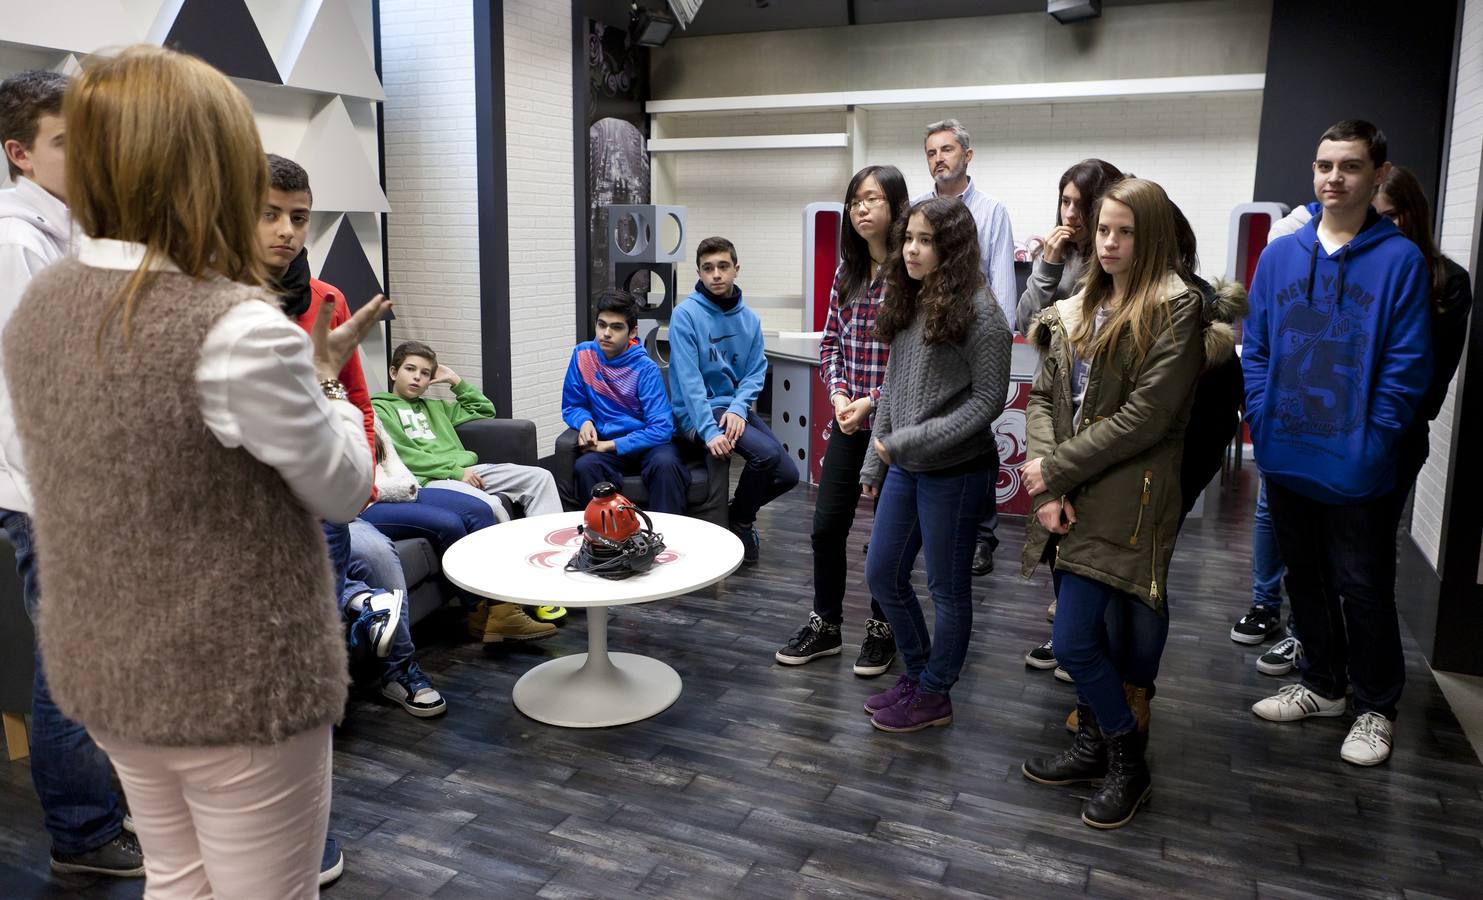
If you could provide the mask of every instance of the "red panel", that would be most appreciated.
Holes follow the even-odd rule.
[[[815,214],[814,222],[813,259],[813,297],[805,299],[812,304],[812,316],[811,331],[824,331],[828,313],[828,300],[833,281],[833,277],[839,261],[838,243],[841,221],[840,213],[830,211],[822,211]]]
[[[1030,381],[1011,381],[1009,387],[1010,397],[1000,417],[994,422],[993,429],[1000,456],[1000,467],[995,487],[998,510],[1004,515],[1029,516],[1031,509],[1030,497],[1021,480],[1020,471],[1025,462],[1027,446],[1025,435],[1026,409],[1031,386]]]
[[[1245,216],[1246,231],[1245,238],[1245,271],[1240,274],[1242,285],[1249,288],[1261,253],[1266,246],[1267,236],[1272,224],[1270,215],[1254,213]]]

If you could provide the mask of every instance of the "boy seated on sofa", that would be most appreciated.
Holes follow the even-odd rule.
[[[761,543],[755,522],[759,509],[796,486],[800,473],[778,440],[751,407],[763,388],[768,367],[759,317],[747,305],[735,280],[740,272],[735,246],[724,237],[708,237],[699,243],[696,257],[699,280],[686,300],[675,307],[669,327],[671,396],[677,424],[683,434],[700,442],[718,459],[729,459],[734,452],[746,462],[728,509],[730,528],[743,541],[745,563],[756,564]]]
[[[621,486],[624,475],[639,474],[648,494],[648,511],[685,514],[690,475],[673,442],[673,413],[660,369],[636,340],[638,304],[627,291],[606,290],[595,299],[595,340],[582,342],[573,351],[563,388],[562,417],[567,425],[579,433],[574,471],[578,503],[586,503],[596,483],[607,482]]]
[[[446,703],[417,663],[409,627],[404,591],[369,586],[358,576],[356,544],[350,525],[325,521],[322,525],[334,570],[339,608],[347,620],[352,657],[378,658],[381,693],[416,717],[436,716],[446,711]],[[306,331],[311,329],[323,304],[332,306],[330,325],[337,328],[352,317],[343,294],[333,286],[312,277],[305,245],[313,199],[307,172],[295,162],[275,154],[267,154],[270,182],[266,207],[258,225],[258,254],[273,279],[285,313]],[[362,411],[367,435],[367,459],[372,461],[375,419],[358,353],[346,362],[338,377],[350,400]]]
[[[493,495],[502,494],[512,497],[531,516],[562,512],[554,477],[544,468],[507,463],[480,463],[476,454],[465,449],[455,429],[464,422],[495,417],[495,408],[488,398],[449,367],[438,363],[435,350],[422,342],[407,341],[394,348],[389,374],[392,390],[373,394],[370,400],[392,446],[423,488],[460,490],[487,502],[500,520],[508,517],[504,507]],[[471,616],[471,632],[481,620],[484,641],[543,639],[555,633],[556,625],[531,619],[517,604],[481,603]],[[425,391],[434,384],[449,384],[455,399],[451,401],[424,398]],[[557,607],[552,614],[563,614]]]

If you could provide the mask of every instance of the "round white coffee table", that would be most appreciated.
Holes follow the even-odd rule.
[[[588,608],[588,651],[545,662],[522,676],[513,689],[514,704],[525,715],[548,724],[576,728],[612,726],[642,720],[667,709],[681,694],[681,678],[671,666],[647,656],[607,651],[607,607],[646,602],[681,595],[720,581],[740,566],[743,550],[740,540],[728,530],[702,520],[671,514],[651,513],[654,530],[662,535],[667,548],[649,572],[618,581],[564,570],[584,539],[577,532],[583,513],[571,512],[520,519],[486,528],[462,538],[446,551],[441,564],[451,583],[476,595],[523,605],[559,605]]]

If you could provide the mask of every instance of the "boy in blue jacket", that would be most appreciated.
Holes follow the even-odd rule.
[[[577,459],[574,466],[578,501],[590,499],[594,485],[606,481],[620,486],[624,474],[640,473],[649,498],[649,511],[684,514],[690,474],[671,441],[673,434],[672,410],[660,370],[635,339],[638,305],[627,291],[604,291],[596,300],[595,340],[578,344],[571,357],[563,389],[562,417],[566,424],[579,432]]]
[[[685,436],[704,442],[710,454],[725,460],[735,451],[746,463],[729,508],[730,527],[743,542],[745,563],[757,563],[761,545],[754,521],[760,508],[798,484],[799,472],[780,443],[750,407],[763,388],[767,367],[759,318],[743,301],[741,290],[733,284],[739,272],[734,244],[722,237],[708,237],[697,248],[698,281],[694,290],[674,311],[669,330],[671,384],[676,422]]]
[[[1253,278],[1243,349],[1247,417],[1281,556],[1289,569],[1286,580],[1292,617],[1304,647],[1301,681],[1252,706],[1255,714],[1275,722],[1345,714],[1347,688],[1352,684],[1357,717],[1341,747],[1341,759],[1356,765],[1374,765],[1387,760],[1405,671],[1394,596],[1397,506],[1391,495],[1396,484],[1397,442],[1409,424],[1430,378],[1429,273],[1421,252],[1370,205],[1374,192],[1389,171],[1384,134],[1368,122],[1346,119],[1322,134],[1313,166],[1315,194],[1321,207],[1310,222],[1266,247]]]

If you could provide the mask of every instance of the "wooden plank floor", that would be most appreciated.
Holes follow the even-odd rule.
[[[513,710],[509,692],[518,676],[541,659],[585,650],[585,625],[575,620],[544,647],[490,651],[458,640],[446,623],[420,632],[423,664],[450,701],[443,720],[418,720],[372,699],[356,699],[337,738],[333,830],[346,848],[347,874],[327,894],[336,898],[477,897],[925,897],[1478,897],[1483,891],[1483,770],[1408,636],[1408,680],[1392,763],[1372,769],[1349,767],[1337,758],[1346,719],[1277,726],[1254,718],[1248,706],[1285,682],[1254,671],[1255,650],[1231,643],[1227,630],[1249,600],[1249,521],[1253,495],[1249,468],[1186,529],[1171,574],[1174,618],[1153,713],[1153,803],[1130,827],[1112,833],[1089,829],[1077,817],[1087,790],[1032,786],[1018,772],[1022,758],[1066,743],[1060,721],[1073,701],[1072,688],[1021,664],[1023,651],[1046,636],[1047,577],[1024,583],[1016,572],[1022,527],[1006,522],[996,573],[977,581],[974,640],[955,699],[956,724],[915,736],[873,732],[860,701],[895,678],[859,680],[849,672],[865,606],[857,567],[847,608],[846,654],[796,669],[774,665],[771,654],[806,615],[810,594],[810,492],[801,488],[763,512],[764,558],[760,566],[687,598],[613,610],[611,646],[667,659],[684,677],[684,693],[673,708],[644,723],[598,731],[563,730],[534,723]],[[50,877],[45,868],[47,842],[24,762],[0,765],[0,895],[15,897],[138,897],[141,884]],[[864,543],[870,516],[863,512],[852,545]]]

